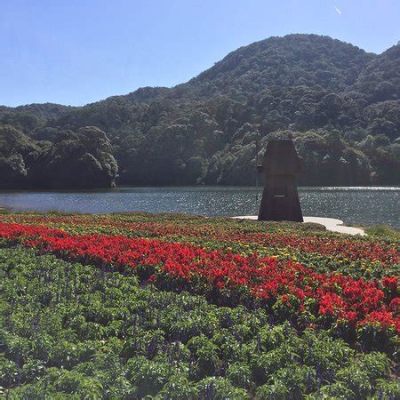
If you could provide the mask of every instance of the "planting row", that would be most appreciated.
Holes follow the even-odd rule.
[[[111,266],[117,268],[128,266],[144,281],[152,282],[160,288],[171,290],[187,290],[204,295],[214,303],[232,306],[241,303],[252,307],[256,305],[266,307],[276,321],[289,319],[301,329],[312,326],[334,329],[338,334],[350,341],[358,339],[363,346],[378,346],[382,349],[390,348],[390,339],[400,332],[400,309],[399,282],[396,276],[386,276],[381,281],[357,279],[337,273],[319,273],[296,262],[257,255],[246,256],[224,251],[210,251],[196,246],[179,243],[171,243],[153,239],[132,238],[94,234],[90,235],[72,235],[63,231],[38,226],[0,223],[0,238],[10,243],[19,243],[46,253],[53,253],[66,259],[90,263],[103,267]]]
[[[61,228],[74,233],[103,233],[108,234],[141,237],[154,237],[173,240],[188,240],[192,237],[206,241],[231,242],[236,244],[256,246],[257,251],[260,248],[275,249],[288,248],[291,252],[313,254],[334,258],[339,261],[350,262],[363,260],[380,264],[386,267],[400,266],[400,244],[396,242],[391,242],[346,237],[313,230],[300,225],[280,225],[275,223],[257,224],[253,222],[245,221],[240,222],[227,219],[188,218],[183,216],[160,220],[159,216],[141,215],[89,216],[49,216],[16,214],[1,216],[5,222],[15,222],[36,224],[43,224],[50,227]]]
[[[202,297],[188,294],[159,291],[152,285],[141,287],[135,275],[105,271],[90,265],[72,264],[48,255],[39,256],[33,250],[18,248],[0,249],[0,394],[9,399],[98,399],[138,399],[150,396],[155,399],[201,399],[298,399],[345,398],[350,400],[371,398],[390,399],[400,398],[400,384],[395,378],[395,360],[380,352],[362,353],[356,351],[343,341],[329,336],[328,332],[307,329],[300,334],[287,323],[271,325],[270,314],[263,308],[250,310],[240,306],[235,308],[219,307],[210,304]],[[65,236],[51,232],[52,237],[62,240]]]

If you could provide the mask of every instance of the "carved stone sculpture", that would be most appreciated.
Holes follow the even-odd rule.
[[[259,211],[258,220],[284,221],[292,221],[303,222],[303,218],[298,195],[296,180],[296,175],[302,171],[302,161],[297,152],[291,139],[286,140],[272,140],[268,142],[262,165],[257,168],[264,173],[265,184]]]

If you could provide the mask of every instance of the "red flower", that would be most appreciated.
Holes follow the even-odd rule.
[[[398,278],[396,277],[391,277],[387,276],[382,279],[382,285],[392,291],[396,291],[397,290],[398,282]]]

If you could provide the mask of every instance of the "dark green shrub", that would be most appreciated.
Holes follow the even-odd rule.
[[[157,399],[168,400],[196,400],[199,398],[199,394],[198,390],[193,383],[189,381],[186,377],[179,375],[172,375],[156,397]]]
[[[234,387],[227,379],[220,377],[209,377],[202,380],[197,384],[198,396],[199,400],[240,400],[246,399],[248,396],[246,391],[242,389]]]
[[[365,370],[363,370],[357,365],[352,365],[338,371],[336,375],[336,379],[345,387],[352,391],[355,395],[357,399],[366,397],[370,394],[372,387],[368,374]]]
[[[382,400],[396,400],[400,399],[400,382],[399,380],[395,381],[391,381],[389,382],[385,380],[380,380],[377,382],[376,393],[377,397]]]
[[[205,377],[210,375],[214,375],[217,371],[219,363],[219,359],[217,353],[217,348],[206,336],[202,335],[192,338],[187,344],[188,348],[196,358],[196,362],[193,364],[193,368],[190,374],[196,379],[201,379]]]
[[[290,366],[295,366],[294,362],[298,357],[294,349],[283,345],[278,348],[268,352],[256,355],[252,358],[250,362],[252,374],[254,380],[257,385],[261,385],[267,382],[270,377],[278,370]]]
[[[309,393],[316,390],[316,373],[314,369],[306,366],[298,366],[295,365],[277,370],[271,377],[268,382],[274,387],[285,387],[288,393],[289,398],[294,399],[301,399],[305,393]]]
[[[247,389],[250,387],[252,380],[250,367],[246,364],[242,363],[233,363],[229,365],[226,373],[226,377],[236,386],[241,387]]]
[[[343,383],[336,383],[322,387],[318,394],[314,395],[313,399],[340,400],[356,400],[360,399],[352,390]]]
[[[129,359],[126,366],[127,370],[127,377],[132,384],[137,387],[137,396],[142,397],[148,395],[154,395],[158,393],[167,382],[173,371],[167,363],[155,362],[148,360],[142,356]]]

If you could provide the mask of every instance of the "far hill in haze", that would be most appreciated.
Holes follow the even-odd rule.
[[[2,187],[97,187],[108,186],[114,183],[136,185],[230,184],[252,185],[255,181],[256,142],[259,141],[261,152],[269,138],[292,134],[298,151],[305,161],[305,170],[300,183],[310,185],[329,185],[400,184],[400,46],[395,46],[379,55],[368,53],[352,45],[323,36],[297,34],[283,37],[273,37],[238,49],[190,81],[172,88],[142,88],[128,95],[116,96],[82,107],[68,107],[52,104],[37,104],[12,108],[0,106],[0,170]]]

